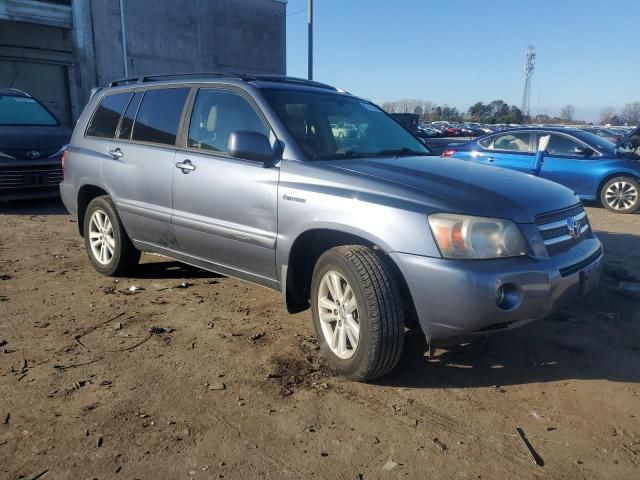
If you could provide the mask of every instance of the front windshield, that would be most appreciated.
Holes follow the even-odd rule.
[[[280,89],[265,89],[265,97],[285,125],[298,144],[311,159],[359,158],[377,156],[428,155],[429,151],[420,141],[376,106],[361,99],[342,94]]]
[[[33,98],[11,95],[0,95],[0,125],[7,126],[57,126],[58,122],[44,107]]]

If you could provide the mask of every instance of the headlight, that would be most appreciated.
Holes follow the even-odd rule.
[[[459,258],[472,259],[510,257],[523,255],[527,254],[527,245],[518,228],[514,223],[508,220],[452,214],[432,214],[429,218],[430,227],[442,254],[447,258]]]

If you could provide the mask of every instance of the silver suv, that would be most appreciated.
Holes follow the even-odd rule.
[[[430,346],[455,342],[519,326],[545,317],[597,284],[602,256],[601,244],[592,231],[582,205],[571,190],[531,175],[453,159],[433,157],[418,139],[371,102],[319,83],[285,77],[206,74],[199,77],[147,77],[117,81],[94,95],[78,122],[65,158],[61,195],[69,211],[76,216],[93,267],[105,275],[122,275],[137,264],[141,251],[156,252],[192,265],[279,290],[290,313],[311,308],[317,339],[330,366],[352,380],[377,378],[393,369],[401,356],[405,327],[421,327]],[[352,135],[336,135],[332,125],[347,125]]]

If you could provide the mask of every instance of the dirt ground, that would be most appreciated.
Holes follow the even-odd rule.
[[[160,257],[145,255],[135,277],[116,280],[101,276],[91,269],[75,224],[56,201],[0,205],[0,479],[208,479],[299,478],[338,479],[445,478],[468,479],[638,479],[640,470],[640,301],[619,295],[615,278],[606,275],[599,290],[550,319],[459,347],[439,350],[431,361],[423,355],[424,345],[420,335],[410,333],[403,361],[393,374],[369,384],[352,383],[330,374],[319,359],[308,312],[289,316],[276,292],[187,267]],[[598,207],[589,207],[590,219],[605,245],[607,263],[640,274],[640,216],[613,215]],[[520,426],[545,465],[535,466],[513,431]]]

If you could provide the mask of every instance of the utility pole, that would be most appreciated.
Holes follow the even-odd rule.
[[[126,35],[125,14],[124,4],[124,0],[120,0],[119,3],[121,28],[122,44],[123,63],[124,69],[124,77],[128,78],[129,74],[128,69],[127,39]]]
[[[313,81],[313,0],[308,0],[308,79]]]

